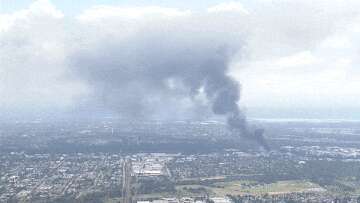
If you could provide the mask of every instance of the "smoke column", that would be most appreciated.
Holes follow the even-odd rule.
[[[101,22],[94,27],[85,32],[87,36],[82,36],[86,42],[73,53],[71,62],[75,68],[77,75],[87,82],[92,89],[93,97],[100,100],[126,118],[147,118],[160,117],[165,119],[175,117],[192,117],[215,114],[226,117],[229,128],[245,138],[255,140],[265,148],[268,148],[260,130],[254,133],[249,130],[244,114],[240,111],[237,104],[240,98],[240,88],[238,83],[228,75],[229,65],[233,57],[239,54],[242,49],[241,31],[240,27],[234,30],[231,19],[215,19],[209,16],[198,16],[194,18],[185,17],[177,18],[163,18],[147,20],[139,19],[124,23],[122,20],[112,20],[109,27],[108,21]]]

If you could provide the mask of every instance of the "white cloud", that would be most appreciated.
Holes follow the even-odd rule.
[[[167,8],[155,6],[145,7],[125,7],[103,6],[95,6],[86,10],[81,14],[77,18],[81,21],[86,22],[97,21],[105,19],[131,20],[135,20],[137,19],[144,20],[144,18],[159,18],[157,17],[165,18],[169,18],[186,16],[191,14],[190,10],[185,10],[185,11],[173,8]]]
[[[63,18],[64,16],[64,14],[59,10],[54,7],[49,1],[50,0],[38,0],[31,4],[29,8],[25,13],[28,13],[29,15],[40,16],[50,16],[54,18]]]
[[[249,11],[246,9],[244,7],[240,2],[227,2],[225,3],[221,3],[212,7],[208,8],[207,11],[211,13],[215,13],[230,12],[238,12],[244,14],[249,14]]]
[[[232,59],[231,75],[243,83],[243,104],[250,106],[302,106],[312,105],[317,106],[353,105],[360,96],[358,90],[360,78],[359,64],[360,2],[352,0],[347,1],[335,0],[328,1],[292,0],[253,1],[246,7],[235,1],[212,6],[205,11],[194,11],[154,6],[146,7],[94,6],[78,14],[76,18],[67,18],[47,0],[34,1],[28,9],[17,11],[11,14],[0,14],[0,94],[2,106],[40,103],[60,105],[71,105],[79,97],[87,94],[87,86],[75,76],[69,66],[70,57],[79,49],[87,50],[89,54],[95,54],[100,46],[114,46],[128,40],[138,39],[137,34],[149,33],[148,38],[142,38],[144,44],[149,43],[146,39],[160,38],[164,43],[174,43],[183,40],[192,42],[194,47],[206,45],[210,48],[215,44],[222,44],[241,48],[241,52]],[[122,57],[131,56],[130,52],[135,51],[129,48],[129,53],[121,53]],[[169,37],[175,35],[177,40]],[[137,58],[127,58],[132,61]]]
[[[317,58],[309,51],[303,51],[299,53],[298,53],[288,56],[280,57],[274,61],[272,62],[270,62],[271,63],[273,64],[272,68],[280,70],[295,68],[299,68],[299,67],[303,68],[305,66],[316,66],[316,62],[317,63],[322,59]],[[268,62],[270,61],[268,61],[262,62],[263,65],[268,64],[270,63]]]
[[[56,9],[48,0],[38,0],[36,1],[30,5],[28,9],[19,10],[14,12],[15,13],[7,14],[1,14],[0,12],[0,32],[8,30],[12,25],[13,27],[15,23],[19,23],[19,21],[29,22],[34,21],[37,19],[43,20],[47,18],[53,18],[60,19],[64,17],[64,15],[61,11]]]
[[[66,43],[66,32],[63,25],[63,14],[47,1],[41,0],[35,2],[27,9],[18,11],[11,14],[2,15],[3,24],[1,24],[0,39],[0,98],[0,109],[21,107],[28,108],[32,108],[44,106],[64,106],[71,105],[76,95],[86,89],[78,82],[65,77],[68,71],[65,59],[67,54]]]

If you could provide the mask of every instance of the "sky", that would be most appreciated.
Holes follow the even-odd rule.
[[[43,109],[73,109],[83,105],[105,106],[120,114],[138,114],[134,110],[141,110],[142,114],[154,114],[184,116],[203,115],[206,107],[214,103],[212,93],[206,92],[207,82],[194,85],[192,76],[198,74],[195,81],[207,81],[210,75],[198,67],[210,60],[220,58],[219,66],[213,69],[239,84],[239,107],[254,117],[286,117],[359,118],[360,78],[359,60],[360,2],[353,0],[318,0],[279,0],[225,1],[221,0],[199,1],[164,1],[156,0],[150,1],[80,0],[76,1],[66,0],[0,0],[0,98],[0,111],[23,111]],[[218,53],[226,52],[225,57]]]
[[[52,0],[51,3],[62,11],[68,15],[74,16],[78,14],[84,10],[97,5],[125,6],[153,6],[155,5],[165,7],[173,7],[181,9],[202,10],[214,5],[224,2],[223,0],[199,0],[195,1],[189,0],[184,0],[180,1],[176,0],[78,0],[75,2],[72,0]],[[1,12],[12,12],[20,9],[24,9],[28,7],[35,0],[1,0]],[[242,0],[241,3],[244,4],[249,4],[252,2],[248,0]]]

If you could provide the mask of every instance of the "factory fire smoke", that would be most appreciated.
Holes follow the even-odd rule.
[[[249,139],[254,140],[261,146],[266,150],[269,152],[270,148],[268,144],[263,135],[265,131],[263,128],[258,128],[256,129],[252,132],[247,123],[246,117],[245,116],[241,111],[237,110],[234,113],[228,116],[227,122],[230,128],[236,132],[234,133],[238,133],[243,137]]]
[[[228,19],[213,21],[211,17],[198,16],[198,21],[188,18],[160,18],[151,26],[141,20],[134,20],[132,30],[116,30],[112,29],[108,31],[100,26],[96,29],[102,32],[94,39],[90,39],[92,47],[79,48],[74,54],[72,60],[78,74],[82,78],[92,87],[94,97],[98,98],[113,109],[126,118],[149,118],[196,117],[214,114],[226,117],[230,128],[244,138],[254,140],[268,149],[261,131],[251,132],[248,127],[245,116],[239,109],[237,104],[240,99],[240,86],[228,73],[230,64],[234,55],[238,55],[242,49],[241,32],[233,29],[229,31],[229,26],[225,23]],[[124,27],[123,22],[115,22],[112,27]]]

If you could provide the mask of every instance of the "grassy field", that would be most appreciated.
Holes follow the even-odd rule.
[[[176,192],[178,196],[198,196],[213,195],[212,188],[210,187],[205,186],[201,185],[184,185],[180,186],[176,186]]]
[[[333,184],[331,185],[326,186],[326,189],[332,193],[335,194],[339,195],[348,194],[359,196],[360,196],[360,181],[358,180],[354,177],[346,177],[348,178],[344,178],[335,180]]]
[[[215,197],[215,196],[236,195],[253,194],[251,195],[274,194],[278,194],[298,192],[298,193],[305,192],[326,192],[326,190],[320,186],[314,183],[308,181],[291,180],[287,181],[279,181],[274,183],[268,184],[261,183],[254,181],[241,181],[219,182],[212,184],[208,186],[200,185],[176,185],[176,193],[157,193],[141,195],[137,195],[138,198],[155,198],[168,197],[203,196],[209,195]],[[108,201],[108,203],[112,203],[120,201],[119,199],[113,199],[113,201]]]
[[[191,185],[187,185],[177,186],[176,188],[179,194],[188,195],[193,195],[192,191],[195,191],[199,189],[205,193],[209,194],[211,196],[224,196],[228,194],[235,195],[252,194],[256,195],[265,194],[276,194],[298,192],[325,192],[326,190],[318,185],[314,183],[306,181],[300,181],[295,180],[291,181],[279,181],[275,183],[268,184],[264,184],[258,183],[254,181],[241,181],[223,182],[217,183],[211,186]]]
[[[104,203],[118,203],[122,201],[122,198],[112,198],[105,200]]]

